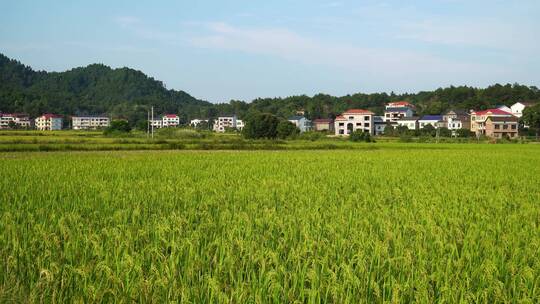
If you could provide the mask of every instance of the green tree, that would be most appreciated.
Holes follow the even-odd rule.
[[[536,129],[536,134],[537,140],[540,136],[540,103],[538,103],[533,106],[530,107],[526,107],[523,112],[522,121],[532,129]]]
[[[464,128],[456,130],[457,137],[464,138],[466,138],[471,137],[471,133],[473,133],[468,129],[462,129]]]
[[[289,121],[285,120],[282,120],[278,123],[277,128],[277,137],[283,139],[292,137],[297,135],[300,131],[294,124]]]
[[[128,122],[129,121],[123,120],[113,120],[110,125],[104,132],[105,134],[122,133],[128,133],[131,131],[131,127]]]
[[[273,139],[277,137],[277,127],[279,123],[279,119],[275,115],[268,113],[258,113],[252,115],[246,119],[245,125],[242,133],[246,138],[255,139],[265,138],[269,139]]]

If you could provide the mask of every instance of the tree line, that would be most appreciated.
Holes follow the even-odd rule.
[[[348,109],[361,108],[370,110],[381,115],[385,104],[392,101],[407,100],[416,106],[418,115],[431,114],[439,114],[449,109],[484,109],[504,104],[509,105],[519,101],[526,102],[540,102],[540,92],[537,87],[518,84],[495,84],[483,89],[465,86],[441,88],[431,91],[424,91],[416,93],[375,93],[369,94],[359,93],[338,97],[324,94],[292,96],[283,98],[258,98],[250,102],[234,100],[224,103],[213,104],[196,98],[183,91],[168,90],[163,83],[146,75],[140,71],[128,68],[113,69],[102,64],[95,64],[70,70],[65,72],[53,72],[35,71],[31,68],[0,54],[0,112],[20,112],[27,113],[34,117],[46,112],[67,115],[109,114],[114,117],[127,119],[131,125],[135,126],[146,120],[149,107],[153,105],[156,113],[177,113],[185,124],[195,118],[207,118],[212,119],[220,115],[235,114],[242,119],[260,113],[270,113],[282,119],[302,111],[308,119],[325,118],[333,118]]]

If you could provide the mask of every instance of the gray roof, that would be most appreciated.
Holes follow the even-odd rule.
[[[406,107],[391,107],[393,108],[389,108],[385,109],[385,112],[402,112],[413,111],[410,108]]]
[[[303,116],[292,116],[287,119],[289,120],[298,120],[305,119],[305,117]]]

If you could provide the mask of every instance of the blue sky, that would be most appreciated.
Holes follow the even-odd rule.
[[[223,102],[233,99],[250,101],[254,98],[323,93],[338,95],[360,92],[413,92],[451,85],[486,86],[495,83],[519,83],[540,86],[540,0],[480,0],[354,1],[338,0],[242,1],[238,0],[208,1],[78,1],[0,0],[0,52],[38,69],[61,71],[94,63],[102,63],[114,67],[132,67],[164,82],[168,88],[182,89],[196,97],[214,102]]]

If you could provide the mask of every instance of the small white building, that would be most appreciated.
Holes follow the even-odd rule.
[[[506,112],[512,113],[512,109],[505,105],[498,105],[496,108]]]
[[[215,132],[219,132],[222,133],[226,131],[226,129],[230,128],[233,129],[237,129],[238,127],[237,121],[238,121],[236,115],[228,115],[226,116],[221,116],[217,118],[214,122],[213,129]],[[242,122],[242,126],[243,128],[243,124]]]
[[[399,126],[406,127],[410,130],[417,130],[419,126],[418,119],[420,118],[416,117],[405,117],[396,121],[398,128]]]
[[[36,129],[41,130],[62,130],[63,120],[62,116],[57,115],[53,114],[43,114],[43,115],[35,119],[35,123]]]
[[[442,115],[426,115],[424,116],[418,120],[418,127],[421,129],[425,128],[427,125],[431,125],[436,129],[444,125],[443,119]]]
[[[164,116],[163,114],[161,118],[162,122],[162,127],[178,127],[180,124],[180,118],[178,115],[174,114],[165,114]]]
[[[288,118],[288,121],[292,123],[302,132],[310,131],[311,129],[311,121],[307,119],[303,116],[292,116]]]
[[[208,120],[206,119],[192,119],[190,122],[190,124],[191,126],[196,128],[197,127],[202,123],[204,122],[208,123]]]
[[[515,116],[519,118],[521,118],[523,115],[523,110],[527,107],[533,106],[534,105],[533,103],[517,102],[510,107],[511,111],[510,112]]]
[[[76,130],[99,129],[106,128],[110,126],[110,118],[106,116],[72,116],[72,129]]]
[[[237,118],[236,129],[241,130],[244,128],[244,124],[243,120],[238,119]]]
[[[0,113],[0,129],[6,129],[10,128],[10,125],[14,125],[18,128],[30,128],[31,126],[31,122],[29,116],[25,114],[23,114],[15,113],[17,114]]]
[[[370,111],[361,109],[352,109],[345,112],[341,115],[336,117],[334,124],[335,124],[335,134],[340,136],[349,135],[353,132],[359,130],[374,135],[374,113]]]

